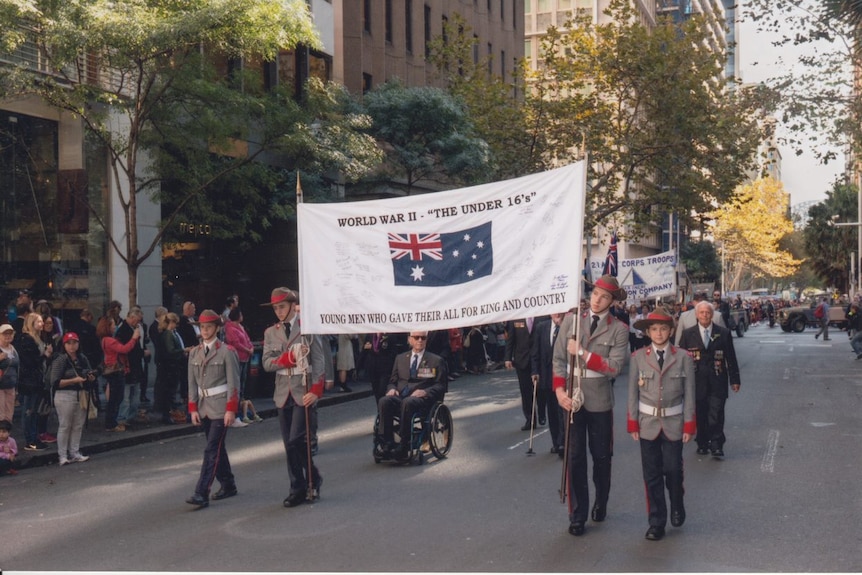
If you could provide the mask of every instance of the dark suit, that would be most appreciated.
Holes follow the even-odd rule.
[[[412,350],[396,356],[387,392],[394,389],[396,394],[383,396],[378,403],[381,440],[384,445],[390,445],[394,442],[393,419],[398,414],[403,427],[414,413],[425,413],[438,401],[442,401],[448,388],[448,372],[446,362],[440,357],[426,350],[418,364],[417,377],[411,377],[410,370],[411,359],[413,354]],[[402,448],[408,449],[409,433],[402,433],[400,439]],[[425,390],[428,395],[424,397],[410,396],[412,392],[419,389]]]
[[[532,330],[528,329],[528,323],[526,319],[506,322],[506,329],[507,337],[505,355],[505,361],[512,363],[517,373],[522,404],[522,409],[526,422],[525,426],[530,426],[533,410],[533,391],[531,375],[532,367],[531,357],[532,343],[532,335],[535,330],[535,324]],[[538,401],[536,414],[539,420],[545,420],[545,404]]]
[[[377,333],[365,336],[363,347],[370,346],[362,352],[366,375],[370,381],[376,402],[385,395],[392,371],[394,359],[394,350],[391,344],[389,335]]]
[[[555,449],[562,450],[565,442],[563,420],[563,412],[553,395],[553,350],[558,334],[551,335],[554,328],[559,328],[549,319],[545,319],[534,325],[534,333],[531,353],[532,375],[538,376],[537,400],[540,405],[547,404],[547,418],[552,445]]]
[[[704,346],[701,328],[699,324],[684,330],[680,339],[680,346],[691,353],[695,362],[697,442],[699,449],[722,449],[726,439],[724,433],[724,411],[728,393],[728,385],[740,385],[740,374],[730,330],[712,323],[710,327],[710,341],[708,347]]]
[[[199,343],[198,335],[194,327],[191,323],[192,320],[186,316],[181,316],[176,330],[182,340],[184,348],[191,348]],[[187,400],[187,389],[188,357],[184,355],[179,369],[180,379],[180,383],[179,388],[184,401]]]

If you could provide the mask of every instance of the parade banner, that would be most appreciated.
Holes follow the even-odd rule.
[[[656,255],[640,258],[620,260],[619,273],[619,284],[628,291],[628,302],[640,302],[646,300],[676,295],[676,273],[677,259],[674,251],[667,251]]]
[[[303,332],[315,334],[399,332],[465,327],[563,312],[575,306],[581,275],[581,252],[585,189],[584,162],[512,180],[435,193],[381,200],[327,204],[299,203],[298,220],[301,312]]]

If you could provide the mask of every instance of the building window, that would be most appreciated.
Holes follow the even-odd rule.
[[[444,46],[448,45],[447,26],[448,28],[448,18],[445,14],[442,17],[442,39]]]
[[[525,10],[524,11],[525,15],[531,14],[532,8],[532,1],[534,0],[525,0],[524,5]]]
[[[524,56],[528,62],[532,60],[532,39],[526,39],[524,46]]]
[[[505,6],[505,0],[500,0],[500,15],[501,21],[504,20]]]
[[[405,43],[407,52],[411,53],[413,52],[412,15],[413,0],[406,0],[405,5]]]
[[[392,43],[393,35],[392,29],[393,25],[392,16],[392,0],[385,0],[385,38],[387,43]]]
[[[362,73],[362,93],[364,94],[368,92],[372,89],[372,75],[367,73]]]
[[[491,43],[487,43],[487,53],[488,59],[487,57],[488,74],[489,76],[493,74],[493,68],[492,70],[493,60],[493,47]]]
[[[551,6],[551,0],[537,0],[538,3],[537,8],[537,13],[543,13],[550,12],[552,7]]]
[[[372,13],[371,8],[371,4],[372,0],[363,0],[363,7],[364,29],[366,33],[371,33],[371,17]]]
[[[474,33],[473,38],[472,50],[473,56],[473,63],[475,67],[478,64],[479,60],[479,40],[478,36]]]
[[[425,54],[426,58],[430,56],[431,28],[431,10],[430,6],[426,5],[424,7],[424,34]]]
[[[505,80],[506,78],[506,55],[505,51],[501,51],[501,70],[500,68],[501,79]]]

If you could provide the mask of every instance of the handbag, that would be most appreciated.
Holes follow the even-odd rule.
[[[83,390],[78,393],[78,398],[80,407],[87,412],[87,420],[93,420],[98,418],[98,411],[91,395],[92,392],[87,390]]]

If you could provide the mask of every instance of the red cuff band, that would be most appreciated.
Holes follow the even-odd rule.
[[[292,351],[287,351],[282,354],[275,362],[278,366],[285,368],[292,368],[296,366],[296,363]]]

